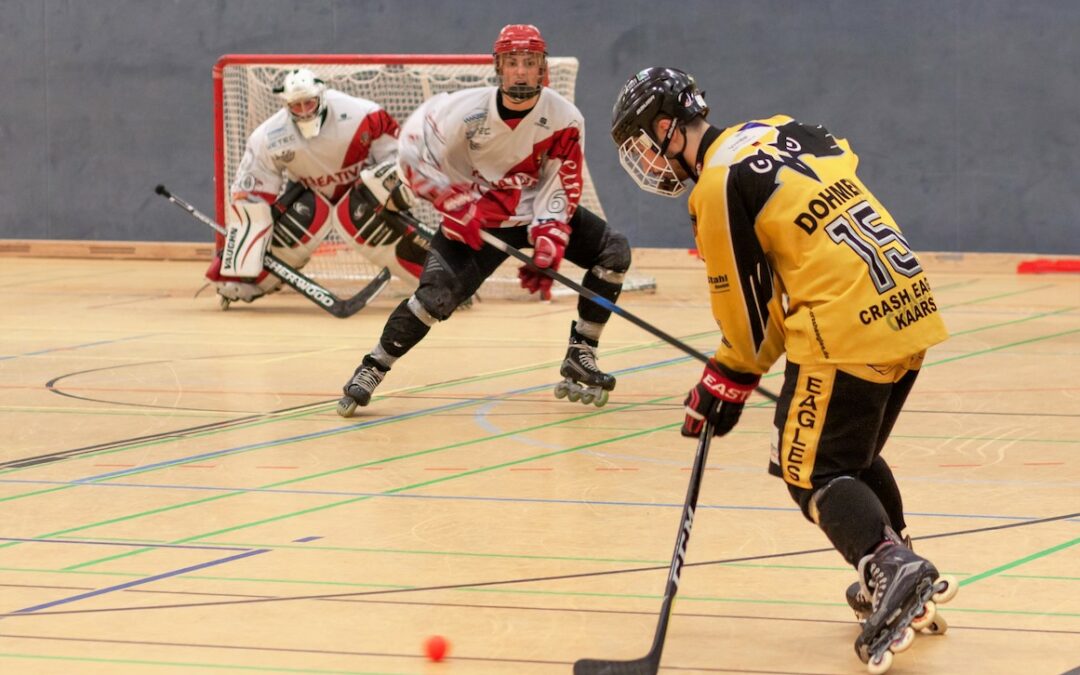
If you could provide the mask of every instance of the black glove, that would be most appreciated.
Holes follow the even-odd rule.
[[[722,436],[731,431],[737,423],[745,403],[759,382],[760,376],[731,370],[710,357],[699,383],[689,392],[684,402],[685,408],[685,417],[681,432],[682,436],[693,437],[700,435],[706,416],[713,422],[715,436]]]

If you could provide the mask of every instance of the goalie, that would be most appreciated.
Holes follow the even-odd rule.
[[[277,257],[298,270],[302,268],[333,227],[337,227],[346,241],[372,263],[415,285],[427,254],[427,242],[412,228],[386,216],[386,209],[397,211],[409,208],[410,195],[397,177],[396,163],[398,124],[383,108],[371,101],[330,89],[310,70],[303,68],[289,72],[277,90],[286,105],[256,128],[247,141],[245,152],[230,190],[231,202],[226,213],[226,236],[205,276],[215,284],[224,309],[233,301],[250,302],[279,288],[282,282],[263,268],[263,255],[268,246]]]

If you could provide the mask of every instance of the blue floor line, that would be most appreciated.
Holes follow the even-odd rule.
[[[0,360],[9,360],[22,357],[34,356],[57,352],[70,351],[121,342],[140,339],[147,337],[153,334],[145,334],[143,335],[131,336],[109,340],[105,340],[65,347],[57,347],[19,354],[0,356]]]
[[[270,549],[256,549],[223,558],[202,563],[123,583],[31,606],[12,612],[12,614],[27,614],[93,597],[134,587],[177,576],[241,559],[268,552]]]
[[[554,383],[548,383],[477,398],[465,401],[461,401],[376,419],[290,437],[192,455],[138,467],[105,473],[78,479],[75,483],[90,483],[207,459],[215,458],[246,451],[311,440],[373,425],[452,410],[473,405],[485,401],[497,401],[504,398],[553,388]],[[626,374],[686,360],[690,357],[680,357],[616,371],[615,374]]]
[[[340,497],[378,497],[396,499],[405,499],[546,504],[658,508],[683,508],[683,503],[673,503],[555,499],[466,495],[428,495],[412,493],[393,493],[328,490],[309,490],[274,488],[254,488],[160,484],[106,483],[85,484],[80,482],[22,479],[0,479],[0,483],[39,484],[44,485],[77,485],[86,487],[154,489],[285,494]],[[1046,516],[1025,516],[982,514],[967,514],[907,511],[908,515],[930,517],[1026,521],[1042,519]],[[747,511],[766,511],[799,512],[796,507],[776,507],[741,505],[721,505],[699,504],[700,509]],[[1069,519],[1064,522],[1080,522],[1079,518]]]

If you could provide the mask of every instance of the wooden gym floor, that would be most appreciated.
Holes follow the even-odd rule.
[[[620,379],[609,405],[601,410],[552,398],[574,303],[484,302],[441,325],[388,375],[372,405],[348,421],[332,412],[341,385],[376,338],[396,299],[384,298],[349,320],[334,319],[292,293],[220,312],[210,290],[194,299],[205,263],[5,258],[0,269],[0,438],[0,673],[302,673],[529,674],[568,673],[577,657],[635,658],[649,650],[695,444],[678,436],[682,397],[699,375],[701,365],[616,316],[602,343],[601,365]],[[1060,673],[1080,663],[1080,276],[1017,276],[1013,259],[978,256],[924,256],[952,337],[932,353],[886,452],[900,480],[917,549],[962,581],[960,595],[942,609],[952,626],[946,637],[923,636],[895,661],[894,673]],[[858,630],[842,596],[854,573],[796,510],[781,482],[766,474],[772,405],[755,396],[734,433],[714,443],[664,654],[662,673],[862,673],[851,647]],[[623,306],[705,352],[720,340],[709,313],[700,262],[675,252],[638,256],[660,292],[625,296]],[[442,664],[426,661],[420,644],[434,633],[446,636],[452,648]],[[778,390],[777,369],[761,384]]]

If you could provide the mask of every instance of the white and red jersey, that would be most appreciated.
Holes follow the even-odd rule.
[[[472,186],[479,191],[478,213],[486,222],[485,227],[504,227],[526,225],[545,219],[568,223],[579,203],[583,186],[584,140],[584,120],[577,108],[553,89],[543,88],[537,102],[524,118],[508,122],[501,119],[497,107],[498,88],[482,87],[435,95],[415,110],[402,127],[399,155],[402,176],[418,174],[427,181],[440,186]]]
[[[232,195],[240,192],[259,195],[272,203],[280,193],[288,177],[321,194],[333,203],[346,193],[358,178],[363,167],[393,158],[397,151],[398,123],[381,107],[372,101],[351,96],[328,88],[324,93],[326,104],[326,117],[317,136],[307,139],[300,134],[287,109],[283,108],[259,125],[248,139],[244,155],[231,188]]]

